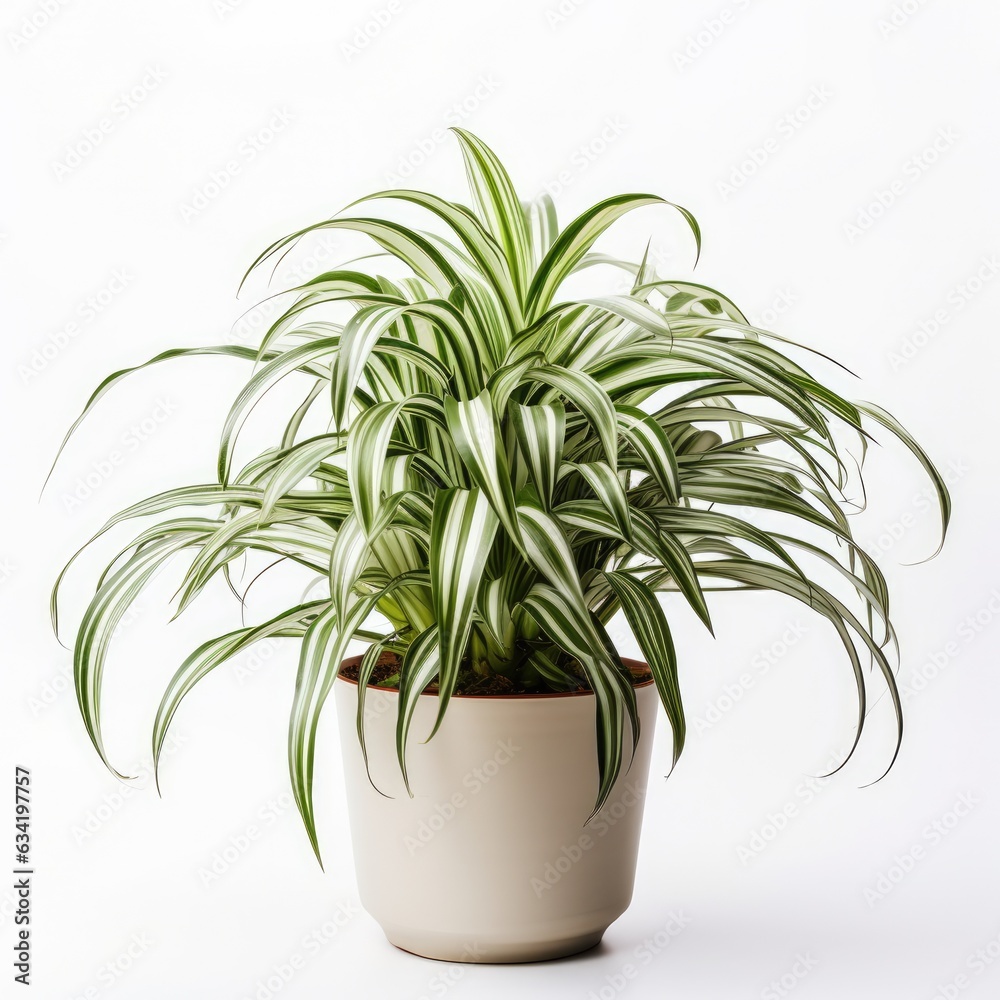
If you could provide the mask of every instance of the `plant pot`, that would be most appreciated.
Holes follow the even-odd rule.
[[[422,744],[437,717],[438,696],[424,693],[416,706],[406,761],[413,798],[405,792],[395,751],[397,691],[369,686],[365,702],[365,730],[371,778],[382,794],[369,782],[356,731],[357,683],[340,676],[335,685],[354,857],[361,902],[396,947],[430,958],[458,962],[529,962],[566,956],[594,946],[631,900],[658,698],[651,679],[635,684],[641,732],[631,768],[622,772],[602,810],[587,824],[596,799],[598,769],[593,692],[543,695],[455,696],[435,737]],[[637,678],[649,676],[644,664],[625,660]]]

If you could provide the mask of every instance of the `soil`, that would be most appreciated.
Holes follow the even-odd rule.
[[[479,676],[468,670],[460,677],[455,693],[462,695],[511,695],[536,695],[548,692],[535,689],[529,689],[502,675]],[[400,661],[396,654],[387,651],[382,653],[373,670],[368,686],[384,686],[397,687],[395,683],[386,686],[386,681],[394,681],[399,671]],[[346,679],[357,682],[360,668],[360,656],[342,664],[339,674]],[[646,665],[631,664],[637,685],[651,679],[651,673]],[[438,689],[437,681],[433,681],[426,688],[427,693],[435,693]],[[588,687],[581,684],[573,693],[588,691]],[[639,666],[643,667],[640,672],[635,669]]]
[[[369,686],[384,686],[384,682],[397,674],[399,669],[399,659],[395,654],[388,652],[383,652],[377,662],[369,682]],[[357,683],[359,675],[360,663],[360,657],[357,662],[343,663],[339,672],[340,676]]]

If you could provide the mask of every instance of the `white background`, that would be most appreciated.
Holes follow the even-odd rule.
[[[0,369],[4,452],[2,773],[28,765],[34,780],[34,995],[42,998],[546,996],[879,998],[996,997],[1000,968],[969,956],[1000,956],[996,696],[997,629],[995,388],[1000,217],[996,194],[997,5],[980,0],[652,3],[547,2],[178,0],[162,5],[9,0],[0,17],[5,147],[0,215],[4,356]],[[525,196],[550,189],[564,219],[611,192],[650,189],[691,208],[706,233],[699,280],[723,288],[755,318],[843,360],[862,381],[823,372],[847,392],[893,409],[949,473],[955,502],[953,530],[939,559],[913,567],[937,545],[919,468],[896,448],[869,454],[869,507],[857,530],[883,557],[902,645],[907,734],[897,767],[871,788],[892,750],[891,713],[882,699],[855,759],[833,779],[809,786],[852,732],[853,679],[831,631],[776,596],[715,600],[715,643],[673,604],[692,734],[684,760],[667,783],[667,726],[659,727],[634,902],[596,950],[573,960],[523,967],[449,967],[397,952],[357,907],[333,711],[321,730],[317,807],[328,872],[317,869],[288,793],[284,744],[296,660],[293,645],[220,669],[193,694],[175,721],[176,745],[164,764],[162,801],[151,788],[128,792],[103,769],[86,738],[69,681],[70,658],[49,632],[46,593],[62,561],[114,510],[159,488],[211,479],[217,428],[245,370],[234,360],[179,362],[142,374],[107,398],[72,443],[40,502],[38,491],[62,434],[102,375],[174,346],[220,343],[241,311],[265,293],[262,280],[234,298],[244,268],[270,241],[375,189],[403,182],[464,199],[460,155],[445,126],[464,124],[497,149]],[[220,588],[168,628],[169,570],[123,628],[107,674],[105,710],[110,752],[123,768],[146,769],[149,728],[164,681],[200,639],[238,625],[238,612]],[[638,255],[651,232],[666,276],[690,273],[691,240],[676,217],[658,208],[630,221],[603,245]],[[67,589],[66,623],[75,624],[100,559],[83,560]],[[10,890],[0,888],[3,996],[12,995]],[[300,274],[328,267],[346,247],[329,240],[299,254]],[[260,833],[219,878],[205,880],[214,858],[254,826]],[[648,962],[634,951],[679,916],[685,926]],[[0,862],[13,864],[10,794],[0,812]],[[272,977],[298,953],[304,965],[287,984]],[[352,917],[331,937],[338,906]]]

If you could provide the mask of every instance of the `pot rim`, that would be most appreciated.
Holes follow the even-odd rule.
[[[542,700],[571,697],[594,697],[593,689],[579,691],[555,692],[532,694],[463,694],[455,693],[450,697],[454,699],[473,700],[492,700],[511,701]],[[645,662],[631,658],[621,657],[623,664],[627,666],[634,676],[649,673],[650,677],[632,685],[635,690],[643,689],[654,684],[650,668]],[[357,686],[357,681],[343,676],[340,669],[347,665],[354,665],[360,662],[364,654],[359,654],[342,660],[335,680]],[[398,688],[368,684],[368,690],[398,694]],[[421,691],[421,696],[438,697],[438,692]]]

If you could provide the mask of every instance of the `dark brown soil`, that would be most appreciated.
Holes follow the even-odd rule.
[[[369,682],[369,686],[382,686],[384,681],[389,679],[399,672],[399,658],[391,652],[383,652],[376,664]],[[360,666],[360,658],[342,664],[339,675],[351,681],[358,682]]]
[[[498,696],[536,695],[547,692],[527,688],[502,675],[478,676],[467,670],[459,679],[455,694]],[[395,678],[399,671],[400,661],[396,654],[387,651],[382,653],[372,673],[368,686],[386,686],[385,681],[394,681],[390,686],[396,687]],[[361,658],[356,657],[341,664],[340,676],[357,683]],[[652,675],[647,666],[630,661],[625,662],[633,671],[635,683],[639,684],[650,680]],[[438,688],[436,682],[431,682],[425,690],[433,694]],[[580,688],[566,693],[584,692],[590,689],[581,684]]]
[[[480,677],[467,684],[460,693],[470,695],[512,695],[532,693],[522,686],[517,684],[508,677],[500,675],[491,675],[484,677]]]

